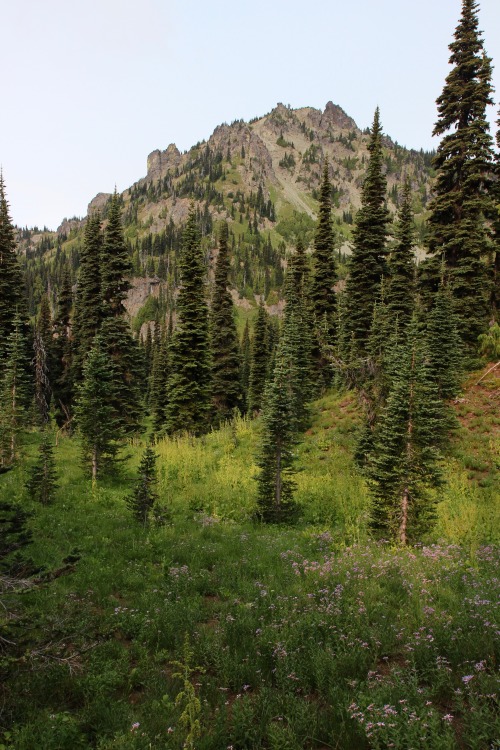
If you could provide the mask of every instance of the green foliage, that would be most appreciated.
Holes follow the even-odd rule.
[[[53,436],[49,430],[45,429],[42,433],[42,437],[38,451],[38,457],[36,462],[31,469],[29,478],[26,484],[26,488],[30,498],[31,499],[44,505],[51,504],[54,499],[56,490],[58,486],[57,481],[57,474],[54,455]]]
[[[210,333],[212,376],[211,388],[212,398],[216,412],[216,422],[220,422],[228,418],[233,414],[235,409],[242,410],[242,397],[240,377],[241,364],[240,360],[238,339],[231,294],[228,290],[228,281],[230,265],[227,223],[221,224],[219,232],[219,250],[215,270],[215,284],[212,302],[210,321]]]
[[[439,394],[442,399],[448,400],[456,396],[459,390],[461,375],[464,371],[463,356],[463,347],[460,337],[460,322],[457,317],[450,288],[443,280],[434,298],[433,306],[427,317],[426,326],[429,358],[433,376],[437,385]]]
[[[168,403],[166,409],[166,428],[169,433],[185,431],[198,435],[208,431],[210,404],[210,356],[209,345],[208,312],[205,296],[205,268],[201,249],[195,209],[191,207],[183,238],[183,250],[181,258],[181,287],[177,301],[178,322],[172,338],[171,349],[171,367],[168,385]]]
[[[429,528],[433,517],[433,509],[427,488],[437,486],[442,482],[440,449],[445,444],[450,423],[449,417],[438,392],[415,316],[408,329],[406,340],[396,350],[394,357],[394,370],[385,408],[376,429],[373,451],[367,469],[375,499],[371,521],[373,528],[390,536],[402,544],[416,539]]]
[[[51,345],[52,376],[51,381],[56,422],[60,426],[70,427],[71,422],[74,391],[73,374],[73,351],[71,335],[71,313],[73,302],[71,272],[67,264],[64,268],[63,275],[53,327],[54,334]]]
[[[250,378],[248,396],[248,407],[250,411],[257,412],[261,409],[264,390],[268,373],[269,361],[269,355],[268,316],[262,300],[258,309],[257,319],[255,323],[252,348]]]
[[[293,210],[289,216],[282,218],[276,226],[276,231],[289,243],[295,243],[300,240],[306,247],[310,245],[314,237],[315,223],[313,219],[306,213]]]
[[[446,79],[442,94],[437,99],[439,117],[432,135],[442,135],[433,164],[437,173],[434,197],[430,205],[428,246],[434,257],[426,266],[427,277],[434,278],[434,289],[440,276],[439,268],[440,258],[444,257],[460,323],[461,338],[471,348],[476,346],[478,335],[483,332],[488,319],[489,285],[488,272],[484,261],[489,251],[489,240],[485,217],[492,214],[490,183],[493,157],[492,142],[485,110],[492,102],[491,59],[485,54],[481,34],[478,29],[477,6],[475,0],[463,0],[461,17],[450,46],[450,63],[453,67]]]
[[[487,333],[482,334],[478,337],[479,347],[480,354],[491,360],[500,358],[500,326],[498,323],[494,323],[489,329]]]
[[[6,196],[3,175],[0,171],[0,368],[7,354],[6,350],[7,342],[14,326],[14,318],[17,310],[24,320],[25,301],[23,296],[24,282],[16,253],[16,243],[14,230],[9,213],[9,206]]]
[[[155,453],[152,446],[148,445],[142,456],[138,471],[139,476],[133,494],[127,498],[127,505],[133,514],[136,520],[146,526],[150,519],[150,515],[158,498],[158,494],[156,490],[157,480],[156,461],[158,457]]]
[[[115,191],[110,203],[108,213],[108,222],[105,229],[102,247],[101,274],[101,289],[103,318],[116,317],[124,314],[125,309],[123,304],[130,286],[130,278],[132,274],[132,268],[124,238],[121,220],[121,209],[119,197]]]
[[[78,387],[75,405],[75,419],[82,443],[82,456],[85,467],[90,471],[92,479],[96,480],[106,467],[110,466],[116,454],[121,434],[119,426],[116,422],[114,405],[116,376],[113,363],[106,350],[102,338],[98,335],[84,363],[82,384]]]
[[[11,467],[16,462],[18,455],[20,438],[28,422],[28,411],[29,399],[31,394],[29,372],[29,362],[26,355],[27,345],[20,316],[16,313],[14,317],[12,328],[8,336],[5,347],[5,360],[1,374],[0,387],[0,467],[5,468]]]
[[[194,673],[203,674],[205,670],[203,667],[192,667],[192,661],[194,652],[190,644],[188,635],[186,633],[182,655],[182,661],[176,660],[170,663],[177,671],[173,673],[172,677],[182,680],[183,686],[182,690],[177,694],[175,701],[175,706],[183,708],[179,718],[179,722],[184,731],[185,736],[183,743],[183,747],[192,750],[196,747],[195,741],[202,736],[201,725],[201,716],[202,714],[201,703],[192,682]]]
[[[381,280],[386,271],[386,258],[387,252],[386,243],[390,215],[385,205],[387,182],[382,170],[382,130],[377,107],[372,128],[369,146],[370,158],[362,190],[361,207],[356,216],[353,236],[354,240],[353,251],[349,265],[349,275],[346,286],[347,316],[349,327],[361,351],[365,349],[372,321],[374,301],[379,297]]]
[[[411,201],[411,184],[407,181],[404,186],[401,206],[399,212],[399,220],[395,227],[396,245],[391,251],[388,258],[387,269],[388,281],[385,292],[384,298],[388,311],[402,330],[410,320],[413,312],[415,301],[415,282],[416,268],[414,259],[415,231]]]

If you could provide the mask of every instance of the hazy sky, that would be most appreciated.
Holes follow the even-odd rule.
[[[448,71],[449,44],[461,13],[460,0],[216,0],[0,0],[1,33],[2,107],[0,119],[0,154],[13,220],[19,225],[57,227],[64,216],[85,215],[88,202],[99,192],[121,191],[146,174],[146,156],[156,148],[164,149],[173,141],[182,150],[209,136],[218,124],[265,114],[280,101],[293,107],[312,106],[323,109],[328,99],[339,105],[363,128],[371,124],[375,107],[379,104],[384,131],[404,146],[429,149],[436,145],[430,136],[436,116],[435,102]],[[480,23],[487,53],[493,58],[496,103],[500,98],[500,0],[480,0]]]

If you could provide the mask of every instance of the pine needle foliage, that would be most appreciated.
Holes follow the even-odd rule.
[[[314,239],[314,270],[310,293],[316,328],[326,325],[326,336],[328,345],[333,345],[336,338],[337,307],[334,286],[338,280],[338,272],[335,257],[335,237],[332,220],[331,183],[329,177],[329,165],[326,161],[323,171],[319,200],[318,223]],[[303,263],[306,258],[302,257]]]
[[[268,315],[262,300],[259,305],[253,334],[252,345],[250,376],[248,396],[248,408],[251,413],[255,413],[261,410],[265,386],[268,374],[269,364],[269,324]]]
[[[30,364],[27,355],[27,343],[24,334],[24,327],[20,315],[16,313],[13,320],[13,326],[8,336],[5,348],[5,359],[0,382],[0,467],[4,468],[13,466],[17,458],[21,434],[28,424],[29,418],[29,403],[32,396],[32,385],[30,375]]]
[[[121,217],[121,210],[119,198],[116,191],[111,199],[108,214],[108,222],[104,232],[104,238],[102,246],[101,267],[101,278],[102,312],[104,318],[122,316],[125,312],[124,301],[130,288],[130,279],[133,270],[124,238]]]
[[[414,249],[416,242],[411,197],[411,188],[408,180],[404,186],[401,206],[398,219],[394,230],[396,239],[396,243],[389,255],[387,267],[387,283],[384,297],[386,306],[391,317],[397,321],[400,329],[404,329],[409,322],[411,318],[415,302],[415,287],[416,267],[414,259]]]

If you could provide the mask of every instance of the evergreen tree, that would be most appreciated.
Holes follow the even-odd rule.
[[[126,501],[128,507],[131,511],[135,519],[145,525],[147,524],[152,510],[158,498],[158,494],[156,491],[157,480],[156,461],[158,457],[150,444],[143,453],[139,467],[139,476],[133,494],[128,497]]]
[[[310,294],[316,330],[322,329],[322,334],[318,337],[324,340],[324,346],[332,346],[336,339],[337,307],[334,286],[338,280],[338,274],[335,257],[335,239],[331,211],[331,184],[329,178],[329,166],[327,161],[324,168],[320,190],[318,223],[314,241],[314,272],[311,285]],[[325,369],[330,370],[327,357],[320,347],[318,353],[320,370],[324,373]],[[305,266],[305,254],[302,244],[297,247],[302,270]]]
[[[167,337],[167,332],[164,330],[154,349],[150,391],[150,407],[153,418],[153,424],[155,432],[159,432],[165,427],[166,412],[168,400],[169,356],[169,340]]]
[[[7,350],[7,344],[10,334],[14,328],[14,320],[17,311],[23,320],[26,318],[24,292],[24,282],[16,253],[16,245],[14,229],[9,214],[9,205],[6,197],[5,186],[2,173],[0,170],[0,375],[5,359],[8,355]]]
[[[349,327],[361,352],[365,351],[373,316],[373,306],[380,293],[380,282],[386,271],[386,244],[390,215],[385,205],[387,184],[383,173],[382,134],[378,107],[375,115],[368,148],[370,155],[367,171],[362,190],[361,207],[356,216],[353,234],[354,241],[352,254],[349,265],[349,275],[346,286],[346,304]]]
[[[440,398],[430,367],[428,353],[426,352],[415,315],[408,328],[406,341],[397,348],[395,355],[398,365],[393,377],[386,404],[380,419],[374,442],[374,448],[368,468],[368,474],[374,497],[371,524],[376,531],[390,536],[402,544],[418,538],[421,533],[429,529],[433,519],[433,504],[427,488],[438,486],[441,481],[440,462],[440,449],[446,441],[450,422],[446,408]]]
[[[429,361],[440,397],[445,400],[451,399],[457,395],[460,385],[460,376],[463,371],[463,348],[459,334],[457,317],[455,313],[451,291],[443,279],[435,296],[433,306],[427,317],[427,332]]]
[[[403,191],[402,203],[399,213],[399,220],[395,227],[396,244],[388,257],[388,280],[385,295],[385,301],[388,312],[393,319],[397,319],[400,328],[404,329],[411,318],[414,307],[415,289],[415,276],[416,268],[414,260],[415,232],[411,202],[411,190],[409,181],[406,181]]]
[[[219,233],[219,250],[215,270],[215,285],[213,297],[210,323],[212,364],[212,397],[216,412],[216,419],[219,423],[230,417],[235,409],[242,410],[242,395],[240,377],[240,359],[237,332],[231,295],[228,290],[228,282],[230,267],[228,244],[228,231],[227,222],[222,222]]]
[[[36,411],[40,422],[43,425],[49,423],[49,411],[51,396],[51,390],[48,373],[48,359],[46,350],[43,339],[38,330],[35,331],[33,346],[34,350],[34,357],[32,362],[34,373],[34,386]]]
[[[462,0],[462,16],[454,34],[455,41],[450,44],[452,71],[448,74],[442,94],[437,99],[439,117],[432,135],[442,136],[434,161],[437,177],[434,189],[435,196],[430,206],[428,245],[433,259],[424,266],[424,283],[429,277],[437,290],[440,274],[440,260],[444,257],[457,312],[459,316],[461,338],[471,347],[475,347],[478,336],[486,326],[488,318],[489,287],[488,272],[484,261],[489,251],[489,238],[484,216],[491,214],[490,178],[492,169],[492,141],[486,116],[486,107],[492,103],[491,59],[485,55],[481,34],[478,30],[477,3],[473,0]]]
[[[108,222],[104,232],[104,237],[102,246],[101,279],[102,314],[104,318],[113,317],[122,317],[125,313],[124,301],[130,288],[130,278],[132,274],[132,266],[123,234],[121,219],[121,210],[118,196],[116,190],[110,202],[108,214]],[[93,242],[97,242],[96,236]]]
[[[0,382],[0,468],[4,469],[12,466],[15,462],[17,456],[20,436],[28,421],[28,408],[30,397],[29,361],[26,355],[27,344],[24,334],[22,321],[18,312],[14,314],[13,327],[8,336],[5,349],[5,359]]]
[[[240,378],[243,397],[243,406],[245,413],[248,409],[249,389],[251,366],[251,343],[248,318],[245,323],[240,349],[241,353],[240,357],[241,367]]]
[[[52,387],[56,422],[60,426],[71,424],[73,401],[72,356],[71,321],[71,312],[73,303],[71,273],[70,269],[67,264],[64,269],[56,313],[53,326],[54,334],[52,345],[53,368]]]
[[[85,228],[84,239],[80,255],[80,264],[73,321],[73,339],[74,357],[73,362],[75,382],[81,382],[84,360],[100,327],[102,319],[101,272],[101,265],[103,257],[103,237],[101,231],[101,222],[99,214],[95,213],[88,218]],[[111,251],[108,242],[108,251]]]
[[[495,163],[495,177],[493,199],[494,197],[493,216],[494,240],[492,271],[492,304],[493,318],[500,322],[500,112],[497,122],[497,128],[496,137],[497,151]]]
[[[205,298],[205,268],[194,206],[192,204],[183,237],[183,246],[180,260],[181,286],[177,301],[178,322],[172,338],[171,353],[171,367],[168,385],[168,402],[166,410],[166,427],[169,434],[185,430],[196,435],[202,434],[208,430],[210,419],[210,377],[211,373],[209,343],[208,318],[208,310]]]
[[[298,419],[296,412],[296,394],[290,373],[294,366],[294,360],[289,337],[284,335],[279,344],[272,378],[266,383],[262,416],[263,430],[259,455],[257,461],[260,471],[258,478],[258,491],[257,514],[263,522],[286,523],[294,520],[298,514],[298,508],[292,497],[296,486],[293,477],[293,447],[297,441]]]
[[[38,459],[30,471],[30,476],[28,481],[26,487],[31,499],[45,505],[49,504],[53,501],[57,487],[57,475],[54,455],[52,435],[48,429],[44,429],[38,451]]]
[[[109,358],[100,335],[98,335],[84,363],[83,370],[83,381],[77,388],[77,394],[75,406],[75,414],[77,426],[82,442],[82,456],[85,467],[89,469],[94,482],[106,467],[111,465],[116,454],[122,433],[116,421],[116,411],[113,405],[116,377],[113,371],[113,363]]]
[[[250,412],[258,412],[261,408],[264,389],[268,372],[269,351],[268,336],[268,316],[262,300],[259,306],[253,335],[250,378],[248,396],[248,408]]]
[[[142,402],[146,394],[142,388],[144,367],[139,346],[132,336],[131,329],[125,317],[126,312],[124,304],[130,285],[130,279],[132,268],[123,234],[119,199],[116,190],[110,204],[108,215],[108,223],[105,229],[101,257],[101,307],[103,320],[99,329],[103,348],[113,364],[112,372],[114,377],[112,405],[114,409],[116,425],[127,433],[138,432],[143,411]],[[97,251],[98,240],[97,219],[94,219],[95,227],[89,229],[90,238],[88,242],[93,244],[93,258]]]

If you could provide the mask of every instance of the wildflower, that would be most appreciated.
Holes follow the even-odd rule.
[[[467,675],[462,677],[462,682],[467,685],[472,679],[473,679],[474,675]]]
[[[451,723],[453,719],[453,717],[451,714],[447,714],[442,717],[444,722]]]
[[[131,727],[130,731],[133,732],[134,732],[139,728],[140,724],[139,722],[134,722]]]

